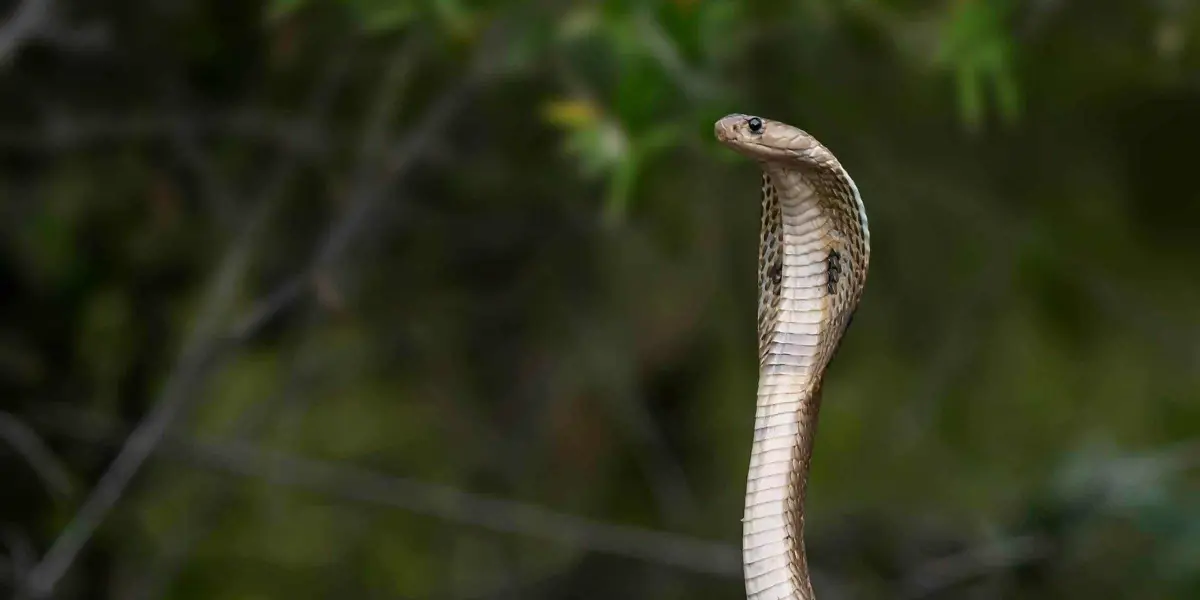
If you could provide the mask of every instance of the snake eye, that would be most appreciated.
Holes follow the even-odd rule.
[[[749,128],[751,132],[756,133],[761,133],[763,126],[762,120],[757,117],[751,117],[747,122]]]

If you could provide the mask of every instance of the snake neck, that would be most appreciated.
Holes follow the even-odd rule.
[[[750,600],[813,599],[814,595],[809,576],[804,543],[804,508],[809,468],[818,419],[824,371],[835,352],[857,306],[865,280],[869,252],[868,231],[862,205],[853,183],[838,164],[826,169],[797,169],[764,164],[762,195],[762,229],[760,241],[758,326],[760,371],[753,448],[748,478],[743,530],[743,553],[747,595]]]

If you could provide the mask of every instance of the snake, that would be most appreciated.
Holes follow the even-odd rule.
[[[759,368],[754,432],[744,505],[742,544],[743,572],[748,600],[814,600],[804,541],[805,499],[826,369],[838,349],[858,307],[866,281],[870,252],[870,236],[866,213],[858,188],[832,152],[806,131],[776,120],[732,113],[715,122],[715,137],[725,146],[755,161],[762,170],[757,312]]]

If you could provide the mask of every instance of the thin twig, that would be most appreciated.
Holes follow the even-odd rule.
[[[33,470],[43,481],[48,491],[58,499],[69,497],[74,491],[74,486],[67,470],[44,441],[27,425],[9,413],[0,410],[0,439],[6,442],[24,458]]]
[[[198,135],[229,135],[273,143],[294,152],[307,156],[321,156],[330,145],[330,134],[309,121],[297,120],[280,115],[252,110],[239,110],[230,112],[167,112],[149,115],[78,115],[50,114],[39,126],[0,129],[0,148],[34,152],[58,152],[88,145],[146,139],[168,138],[183,131]]]
[[[386,506],[497,531],[548,539],[597,551],[678,567],[697,572],[725,576],[739,576],[741,572],[738,550],[730,545],[705,541],[629,526],[609,524],[560,513],[520,502],[482,497],[449,487],[391,477],[341,464],[300,459],[280,454],[260,453],[249,447],[202,445],[193,445],[187,449],[191,459],[200,464],[236,475],[263,479],[276,484],[302,488],[341,498]]]
[[[430,142],[463,106],[494,58],[496,44],[484,42],[480,47],[464,78],[433,101],[431,107],[412,130],[399,142],[386,151],[385,162],[379,176],[370,178],[361,177],[356,181],[355,190],[352,194],[353,203],[346,216],[339,220],[329,231],[313,262],[316,270],[328,267],[339,257],[350,242],[370,219],[387,190],[394,188],[398,180],[405,175]],[[394,70],[400,71],[405,66],[401,65]],[[364,144],[371,144],[370,137]]]
[[[401,140],[384,149],[384,164],[373,173],[361,169],[354,183],[350,208],[338,221],[329,227],[309,266],[255,303],[251,313],[235,331],[267,321],[296,301],[318,273],[331,267],[341,256],[350,243],[372,219],[387,191],[396,187],[399,180],[405,176],[433,139],[463,106],[494,60],[498,43],[483,42],[462,80],[433,101],[430,108]],[[383,89],[377,97],[362,138],[363,163],[380,142],[371,132],[372,128],[381,128],[393,107],[395,91]],[[406,53],[412,50],[405,45],[399,49],[389,70],[388,78],[398,83],[410,67]],[[499,39],[499,34],[494,34],[492,40]]]
[[[260,330],[277,315],[289,307],[302,296],[310,283],[310,279],[307,272],[291,278],[261,299],[255,302],[245,316],[239,319],[229,334],[228,339],[230,343],[239,344],[247,340],[256,332]]]
[[[169,542],[154,554],[153,563],[140,571],[144,574],[127,595],[130,600],[140,600],[161,597],[186,562],[194,546],[202,541],[213,530],[212,526],[234,496],[230,486],[214,485],[207,488],[189,503],[188,514],[181,517],[170,531],[159,538]],[[229,437],[239,443],[248,443],[269,423],[274,422],[278,415],[297,403],[309,386],[313,371],[321,365],[312,364],[307,353],[313,342],[309,339],[295,350],[284,369],[282,390],[262,402],[256,403],[241,415],[233,426]],[[309,310],[309,328],[317,323],[322,313],[314,307]]]
[[[358,157],[358,179],[366,179],[370,177],[370,172],[377,167],[376,160],[381,152],[386,148],[389,134],[389,125],[399,105],[399,101],[405,86],[411,78],[412,70],[420,54],[418,51],[424,41],[421,36],[415,35],[407,38],[394,49],[383,77],[373,96],[370,109],[361,129]]]
[[[226,226],[231,226],[237,222],[236,208],[230,204],[235,196],[230,190],[229,184],[216,167],[211,157],[205,155],[196,134],[195,128],[181,122],[171,136],[177,154],[185,165],[193,171],[199,183],[200,190],[199,197],[205,200],[216,222]]]
[[[577,547],[716,576],[741,577],[740,552],[735,546],[681,535],[584,518],[517,501],[491,498],[446,486],[385,475],[346,463],[306,459],[283,453],[260,450],[248,444],[233,442],[205,442],[170,432],[164,450],[164,456],[181,459],[204,468],[315,492],[334,498],[389,507],[495,531],[555,541]],[[101,443],[121,439],[123,428],[106,418],[59,406],[36,419],[48,429],[77,438]]]
[[[248,316],[240,320],[225,341],[238,344],[301,297],[314,277],[337,260],[364,224],[368,222],[384,190],[393,186],[396,180],[405,174],[431,138],[462,105],[492,57],[491,45],[482,46],[463,81],[434,102],[433,107],[408,136],[394,146],[387,154],[385,163],[373,173],[368,167],[381,149],[386,148],[385,140],[386,123],[395,107],[399,88],[411,68],[416,42],[407,42],[398,47],[363,129],[360,160],[353,207],[329,229],[310,266],[254,304]],[[162,588],[152,585],[148,589]],[[183,547],[178,553],[187,552]]]
[[[147,576],[137,585],[135,598],[152,598],[160,596],[185,561],[192,547],[208,529],[208,524],[216,519],[229,494],[220,487],[210,490],[194,504],[198,507],[180,525],[186,529],[164,537],[172,541],[170,547],[159,553],[155,565],[146,570]],[[373,109],[363,127],[359,177],[365,179],[372,177],[369,166],[377,163],[376,158],[387,137],[387,123],[397,102],[399,91],[407,77],[416,56],[417,38],[409,38],[397,47],[386,75],[379,84]],[[266,403],[240,418],[231,437],[238,443],[248,443],[283,406],[294,404],[305,387],[306,375],[314,366],[304,359],[306,348],[301,346],[288,369],[287,380],[279,399]],[[240,319],[228,340],[234,344],[241,343],[280,312],[301,298],[312,282],[312,267],[290,279],[253,306],[247,317]],[[308,311],[308,326],[314,325],[321,314],[314,307]]]
[[[162,392],[149,413],[132,433],[84,503],[38,565],[31,570],[26,586],[33,597],[48,597],[97,529],[120,499],[134,476],[153,453],[171,426],[187,409],[191,399],[202,383],[202,376],[222,345],[221,324],[236,300],[238,286],[249,267],[250,259],[261,238],[261,232],[282,200],[282,192],[296,170],[295,157],[285,155],[267,177],[267,181],[244,228],[223,258],[207,291],[196,321],[178,361],[168,376]],[[314,95],[312,113],[323,113],[331,102],[334,85],[327,84]],[[345,73],[349,53],[344,53],[336,59],[343,65],[337,72]],[[339,75],[331,81],[341,81]]]
[[[38,565],[31,571],[28,582],[29,590],[35,597],[49,596],[93,534],[119,500],[133,477],[159,444],[165,432],[185,408],[212,357],[213,340],[221,317],[233,303],[238,283],[247,269],[250,256],[272,206],[274,202],[264,202],[257,208],[254,215],[222,262],[210,286],[196,322],[178,362],[168,377],[160,397],[118,454],[84,503]]]
[[[21,45],[28,40],[36,37],[40,28],[46,23],[53,5],[53,0],[24,0],[17,8],[10,19],[0,30],[0,61],[4,60]]]
[[[1045,556],[1049,549],[1046,539],[1036,535],[1026,535],[1005,539],[997,542],[970,548],[960,553],[932,561],[921,566],[905,580],[903,598],[914,599],[923,598],[973,579],[1035,560]]]
[[[33,565],[36,558],[36,553],[32,543],[27,535],[15,528],[8,527],[4,529],[2,537],[4,546],[9,556],[10,573],[12,581],[21,581],[24,574]],[[13,600],[23,600],[23,596],[18,588]],[[0,580],[4,579],[5,572],[0,569]]]

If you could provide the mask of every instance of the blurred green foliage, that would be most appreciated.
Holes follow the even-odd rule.
[[[520,2],[273,0],[267,3],[60,3],[58,28],[19,44],[0,77],[2,172],[0,408],[35,430],[81,488],[56,497],[9,439],[0,438],[4,480],[0,587],[22,580],[24,542],[40,557],[67,525],[137,423],[164,401],[181,406],[159,447],[59,585],[59,598],[739,598],[738,571],[713,567],[706,540],[736,555],[753,409],[757,170],[712,141],[712,122],[730,112],[762,114],[804,127],[832,148],[856,179],[871,218],[873,261],[863,304],[827,382],[810,497],[809,544],[819,592],[830,598],[1194,598],[1200,591],[1200,514],[1196,500],[1200,390],[1200,294],[1190,143],[1200,132],[1198,12],[1192,3],[1071,2],[1067,0]],[[246,461],[243,449],[340,468],[334,487],[287,482],[286,463]],[[559,520],[470,499],[509,500],[609,528],[589,539]],[[91,25],[108,33],[93,48],[62,32]],[[396,478],[382,487],[360,470]]]

